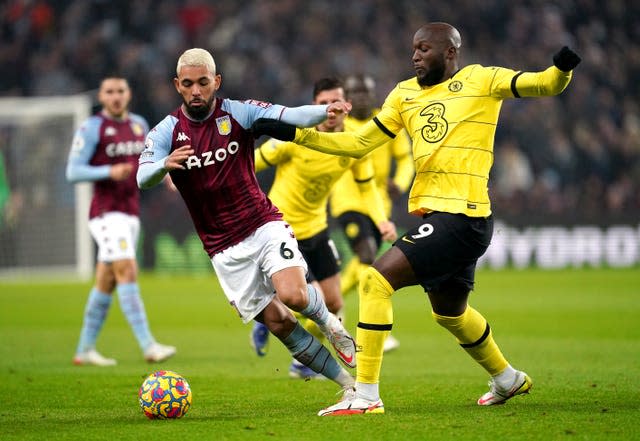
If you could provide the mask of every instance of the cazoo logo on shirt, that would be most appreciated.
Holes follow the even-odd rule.
[[[144,149],[144,143],[141,141],[127,141],[125,142],[110,143],[105,147],[105,151],[108,157],[112,157],[134,155],[139,155]]]
[[[189,156],[185,163],[187,169],[200,168],[224,161],[229,155],[233,155],[237,153],[239,149],[239,145],[237,141],[233,141],[228,144],[226,148],[220,147],[213,151],[205,151],[200,156],[194,155]]]

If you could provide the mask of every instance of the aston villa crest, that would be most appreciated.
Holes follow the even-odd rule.
[[[131,128],[133,132],[136,136],[140,136],[144,135],[144,131],[143,127],[139,124],[134,122],[134,123],[131,124]]]
[[[220,135],[226,135],[230,134],[231,130],[231,123],[229,115],[217,118],[216,119],[216,123],[218,131]]]

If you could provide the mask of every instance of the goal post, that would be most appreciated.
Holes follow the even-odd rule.
[[[50,276],[90,278],[93,272],[94,258],[93,244],[88,229],[88,214],[92,191],[91,184],[85,183],[75,185],[67,182],[65,178],[66,163],[74,132],[91,113],[93,99],[88,95],[0,98],[0,153],[4,166],[4,182],[0,182],[8,191],[8,195],[0,207],[0,278]]]

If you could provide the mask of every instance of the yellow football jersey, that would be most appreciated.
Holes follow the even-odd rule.
[[[255,150],[255,163],[256,173],[270,166],[276,166],[275,178],[268,196],[283,214],[285,220],[290,224],[298,239],[303,240],[312,237],[328,227],[327,218],[327,202],[333,186],[348,169],[360,183],[358,196],[366,199],[372,215],[378,223],[386,219],[382,201],[373,180],[373,166],[369,157],[357,160],[353,158],[332,155],[318,152],[290,142],[268,140]]]
[[[387,187],[393,160],[397,163],[393,180],[402,192],[406,192],[411,184],[414,173],[414,168],[411,156],[411,143],[405,131],[369,154],[373,163],[375,180],[378,191],[383,201],[386,217],[391,217],[392,203]],[[347,171],[336,183],[329,202],[331,215],[337,217],[348,211],[352,211],[367,214],[369,210],[363,198],[353,196],[358,194],[358,186],[351,172]],[[356,131],[369,120],[359,120],[349,115],[345,120],[345,131]],[[374,115],[380,110],[376,108]]]
[[[323,152],[357,157],[366,154],[387,141],[405,127],[412,140],[412,149],[416,173],[409,197],[409,212],[419,215],[433,211],[460,213],[473,217],[485,217],[492,214],[488,192],[489,172],[493,162],[494,137],[502,101],[506,98],[557,95],[569,84],[572,74],[552,66],[541,72],[518,72],[507,68],[470,65],[461,69],[450,79],[431,87],[421,87],[415,77],[397,84],[374,119],[356,132],[345,132],[332,134],[316,133],[306,129],[297,129],[295,142]]]

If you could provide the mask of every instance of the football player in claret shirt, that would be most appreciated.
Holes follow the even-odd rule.
[[[338,315],[343,306],[340,284],[339,259],[335,245],[329,236],[327,214],[327,201],[334,185],[348,170],[356,188],[350,197],[362,200],[378,234],[385,240],[393,241],[396,237],[395,225],[386,216],[383,201],[375,184],[372,160],[367,156],[359,160],[331,155],[300,147],[292,143],[267,141],[255,151],[256,172],[272,166],[276,167],[276,175],[268,196],[281,210],[285,220],[292,228],[299,242],[299,247],[309,267],[310,280],[318,283],[329,310]],[[346,101],[342,82],[336,78],[322,78],[314,84],[313,103],[322,105]],[[318,131],[330,132],[343,130],[345,113],[329,118],[315,127]],[[258,355],[263,355],[266,339],[261,337],[268,336],[257,322],[252,332],[252,341]],[[289,371],[291,377],[302,378],[315,377],[314,373],[294,360]],[[314,331],[315,326],[312,321],[310,326],[304,326],[318,337],[322,334]]]
[[[497,346],[487,320],[467,303],[474,284],[476,262],[489,246],[493,231],[493,220],[488,191],[489,174],[493,160],[494,137],[502,101],[507,99],[558,95],[567,87],[581,58],[566,46],[553,56],[553,65],[540,72],[523,72],[501,67],[486,67],[476,64],[459,67],[459,56],[462,44],[458,30],[446,23],[437,22],[424,25],[414,34],[412,59],[416,77],[400,82],[389,94],[380,112],[357,132],[325,133],[292,127],[273,121],[259,121],[253,126],[256,135],[267,135],[294,142],[322,152],[357,157],[364,155],[396,136],[404,127],[411,136],[416,176],[409,195],[409,212],[422,218],[422,222],[400,238],[365,271],[359,283],[360,300],[357,339],[361,351],[357,354],[356,390],[346,390],[340,402],[318,412],[320,416],[353,414],[384,413],[384,406],[378,389],[383,355],[383,344],[393,325],[392,294],[405,286],[422,285],[429,298],[434,319],[454,336],[459,344],[490,376],[490,390],[478,399],[478,405],[500,404],[515,396],[529,392],[533,382],[527,374],[512,367]]]
[[[334,347],[339,358],[349,367],[355,367],[355,342],[335,315],[329,312],[321,295],[305,281],[306,264],[299,250],[293,230],[282,218],[281,214],[259,187],[254,168],[254,134],[249,130],[256,119],[266,117],[304,126],[313,126],[331,115],[348,111],[351,107],[345,103],[288,108],[284,106],[250,100],[243,102],[216,97],[221,81],[211,54],[204,49],[194,48],[184,52],[178,59],[174,84],[184,103],[159,123],[148,135],[140,158],[137,178],[140,188],[148,188],[159,183],[168,172],[184,200],[205,250],[209,256],[225,295],[243,322],[260,321],[284,344],[295,359],[345,388],[352,387],[354,380],[347,370],[340,366],[329,350],[299,324],[291,310],[315,321]]]
[[[369,216],[369,206],[364,199],[357,197],[357,182],[351,172],[347,171],[334,185],[329,202],[331,216],[336,218],[354,254],[345,265],[340,277],[343,296],[356,287],[361,274],[373,263],[382,244],[382,238],[375,225],[375,221]],[[408,191],[414,176],[414,169],[411,154],[411,142],[405,130],[364,157],[371,157],[374,169],[374,180],[384,204],[385,214],[389,219],[392,215],[392,199]],[[375,105],[375,82],[371,76],[358,74],[348,76],[345,80],[344,85],[346,98],[352,105],[352,109],[345,121],[345,130],[353,132],[372,119],[379,110]],[[384,345],[385,352],[395,349],[399,346],[399,341],[389,334]],[[390,175],[394,164],[396,169],[392,178]]]
[[[127,110],[132,95],[127,80],[117,75],[102,79],[98,97],[102,107],[101,111],[87,119],[75,133],[66,170],[67,179],[72,182],[93,182],[94,191],[89,214],[89,229],[98,247],[95,281],[86,305],[79,343],[73,361],[77,365],[88,364],[102,366],[116,365],[115,359],[105,357],[95,350],[96,341],[112,302],[112,291],[117,290],[120,305],[148,362],[160,362],[175,354],[175,347],[157,343],[150,331],[137,279],[136,250],[140,227],[139,212],[139,190],[136,184],[136,173],[139,155],[143,148],[148,125],[142,117]]]

